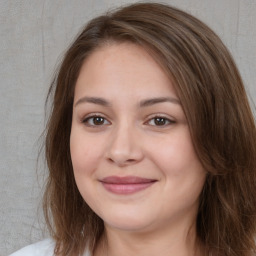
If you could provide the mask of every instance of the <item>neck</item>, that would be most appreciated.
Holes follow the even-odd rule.
[[[105,228],[105,232],[95,252],[94,256],[128,256],[132,255],[141,256],[147,255],[148,256],[156,256],[154,255],[168,256],[172,255],[179,256],[204,256],[206,255],[203,247],[196,235],[196,229],[195,224],[189,226],[180,228],[178,229],[174,227],[172,229],[164,227],[157,230],[148,231],[142,232],[137,232],[125,231],[116,229],[106,226]]]

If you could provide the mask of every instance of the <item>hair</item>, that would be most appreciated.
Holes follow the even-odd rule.
[[[105,14],[90,21],[84,28],[67,51],[49,90],[48,98],[53,95],[52,109],[46,130],[45,154],[49,170],[49,176],[44,197],[44,213],[51,235],[56,240],[55,255],[81,255],[86,246],[92,252],[104,231],[103,221],[93,212],[83,199],[78,190],[74,177],[70,153],[70,146],[69,142],[71,129],[74,88],[82,65],[87,57],[100,47],[110,43],[130,42],[139,45],[152,54],[157,62],[164,70],[174,85],[176,89],[188,122],[193,144],[199,159],[207,172],[207,178],[200,199],[197,220],[197,236],[213,255],[236,256],[247,256],[255,255],[256,213],[256,134],[255,123],[239,72],[229,52],[215,33],[201,21],[187,13],[167,5],[156,3],[137,3]]]

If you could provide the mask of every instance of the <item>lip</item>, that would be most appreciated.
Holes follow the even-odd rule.
[[[100,181],[105,189],[110,192],[117,194],[122,194],[122,195],[135,193],[145,189],[153,185],[157,180],[155,179],[151,179],[134,176],[127,176],[123,177],[115,176],[109,176],[107,177],[106,177],[101,180]]]

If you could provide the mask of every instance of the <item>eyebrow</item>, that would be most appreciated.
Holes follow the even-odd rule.
[[[82,97],[82,98],[78,100],[75,104],[75,107],[80,104],[83,103],[91,103],[99,105],[108,107],[112,105],[109,102],[102,98],[96,97]]]
[[[139,104],[139,107],[146,107],[161,103],[169,102],[181,105],[180,100],[177,99],[172,97],[159,97],[155,98],[147,99],[141,101]],[[91,103],[107,107],[109,107],[112,105],[108,101],[102,98],[96,97],[89,97],[85,96],[87,97],[83,97],[76,102],[74,106],[76,107],[78,105],[82,103]]]
[[[180,100],[177,99],[172,97],[159,97],[157,98],[147,99],[140,102],[139,106],[141,107],[145,107],[160,103],[170,102],[175,104],[179,104],[180,106]]]

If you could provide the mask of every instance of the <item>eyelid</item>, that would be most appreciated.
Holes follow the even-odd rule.
[[[87,115],[86,115],[81,118],[81,123],[82,123],[89,127],[94,127],[92,128],[98,127],[98,128],[103,126],[111,124],[111,123],[105,115],[101,113],[91,113]],[[96,125],[87,124],[89,123],[87,122],[90,118],[94,118],[96,117],[100,117],[104,119],[104,120],[108,122],[108,124]]]
[[[152,115],[148,117],[146,122],[144,123],[146,124],[150,124],[148,123],[154,119],[159,118],[163,118],[169,122],[168,124],[160,125],[156,126],[158,125],[152,125],[150,126],[155,126],[161,128],[161,127],[163,128],[172,124],[176,123],[177,122],[173,119],[169,117],[168,117],[164,114],[156,114]]]
[[[84,124],[89,127],[97,128],[97,127],[99,128],[103,126],[110,125],[111,123],[112,122],[108,120],[110,119],[103,114],[101,113],[91,113],[82,117],[80,121]],[[160,114],[153,114],[147,117],[146,121],[142,124],[150,125],[151,126],[155,126],[160,128],[164,128],[165,127],[173,124],[177,122],[172,118],[168,116],[165,115],[167,114],[162,114],[158,113]],[[106,125],[105,123],[97,125],[89,124],[88,121],[90,118],[94,118],[95,117],[100,117],[104,119],[104,122],[108,122],[107,123]],[[149,122],[157,118],[161,118],[165,119],[168,123],[167,124],[159,125],[155,125],[149,124]]]

